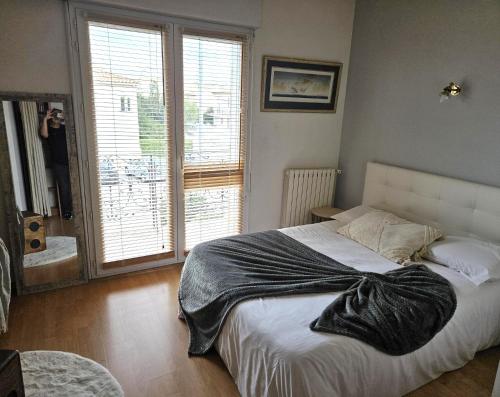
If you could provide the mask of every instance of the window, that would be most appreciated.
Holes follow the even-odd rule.
[[[131,101],[130,97],[123,97],[123,95],[120,99],[120,108],[121,112],[130,112],[131,110]]]
[[[212,36],[186,31],[183,36],[184,122],[184,165],[185,249],[188,250],[198,243],[212,239],[241,233],[244,196],[244,174],[246,131],[246,97],[242,88],[245,84],[247,76],[246,67],[246,41],[242,38],[217,35]]]
[[[90,45],[93,117],[95,133],[95,151],[93,160],[97,171],[96,186],[100,228],[96,239],[100,245],[100,260],[105,267],[134,263],[137,258],[156,259],[172,255],[174,250],[173,224],[172,151],[172,133],[165,102],[163,48],[164,33],[157,29],[146,29],[89,21],[89,37]]]

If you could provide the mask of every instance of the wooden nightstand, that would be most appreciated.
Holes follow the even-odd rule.
[[[344,210],[341,209],[328,206],[323,207],[313,208],[311,211],[312,219],[312,223],[318,223],[320,222],[333,220],[332,216],[344,211]]]

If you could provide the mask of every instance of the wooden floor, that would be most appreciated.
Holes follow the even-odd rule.
[[[24,282],[25,286],[33,286],[51,283],[56,283],[67,280],[77,280],[80,276],[80,261],[77,256],[67,260],[40,266],[28,267],[23,267],[24,277]]]
[[[74,218],[70,219],[71,220],[66,220],[61,217],[57,215],[54,215],[44,219],[44,223],[46,231],[46,235],[51,236],[63,235],[68,236],[76,236],[75,227],[74,222],[75,222]]]
[[[184,323],[177,319],[177,291],[180,267],[174,266],[169,268],[90,282],[86,285],[33,295],[14,298],[11,308],[9,333],[0,337],[0,348],[14,348],[22,351],[39,349],[71,351],[98,361],[110,370],[122,385],[127,396],[154,396],[171,397],[219,396],[229,397],[238,395],[237,389],[219,357],[215,353],[205,357],[189,358],[186,353],[188,334]],[[412,397],[436,396],[447,397],[490,396],[498,363],[500,359],[500,348],[493,348],[477,355],[475,359],[462,369],[444,375],[435,381],[412,393]]]
[[[74,280],[80,278],[80,261],[77,257],[65,261],[42,266],[37,266],[23,269],[24,273],[24,282],[26,286],[32,286],[50,283],[55,283],[66,280]],[[74,219],[66,220],[56,214],[44,219],[44,223],[47,236],[76,236],[75,230]]]

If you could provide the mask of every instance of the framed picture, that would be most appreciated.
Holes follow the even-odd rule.
[[[335,112],[336,109],[342,63],[297,59],[280,57],[264,56],[263,61],[262,87],[261,94],[261,111],[313,112]]]

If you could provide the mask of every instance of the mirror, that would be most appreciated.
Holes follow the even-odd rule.
[[[10,214],[10,228],[12,248],[17,247],[17,264],[16,281],[21,293],[53,288],[82,282],[87,280],[83,246],[84,241],[80,197],[78,163],[76,156],[76,142],[71,114],[70,96],[59,95],[38,97],[22,96],[18,98],[9,94],[8,99],[2,98],[3,126],[5,130],[4,136],[8,149],[8,156],[2,155],[2,167],[10,171],[10,178],[3,178],[2,183],[7,194],[11,197]],[[10,186],[5,187],[5,179],[10,179]]]

